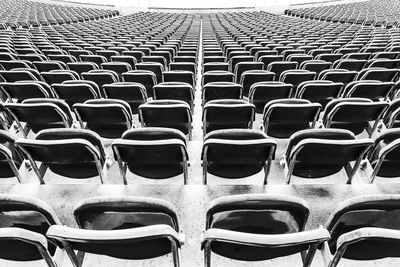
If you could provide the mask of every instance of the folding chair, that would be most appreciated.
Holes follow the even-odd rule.
[[[325,177],[338,173],[344,168],[347,175],[347,184],[351,184],[352,179],[359,168],[362,160],[367,151],[371,148],[374,142],[370,139],[356,139],[353,133],[347,130],[337,129],[312,129],[299,131],[291,136],[287,149],[282,160],[285,171],[285,180],[288,185],[293,175],[307,179],[313,179]],[[353,168],[349,163],[355,161]]]
[[[38,177],[41,184],[46,184],[44,180],[47,168],[48,168],[54,173],[65,177],[77,179],[82,179],[100,176],[101,183],[104,183],[104,178],[107,166],[106,163],[106,154],[99,135],[91,131],[82,129],[49,129],[40,131],[37,135],[35,139],[17,139],[15,144],[29,161],[35,173]],[[43,163],[39,166],[37,162]]]
[[[183,174],[184,178],[184,184],[187,184],[188,174],[188,155],[186,147],[186,140],[183,133],[176,129],[164,128],[148,127],[146,128],[132,129],[125,132],[120,139],[115,140],[112,144],[112,148],[114,153],[114,157],[117,159],[121,175],[125,185],[127,182],[126,173],[128,169],[132,173],[144,177],[157,180],[169,178]]]
[[[78,250],[78,254],[83,258],[86,252],[116,258],[128,260],[138,260],[149,259],[166,255],[171,253],[173,257],[173,262],[175,267],[180,266],[179,250],[184,242],[184,236],[180,229],[177,214],[174,207],[169,203],[162,200],[150,198],[128,197],[101,197],[82,200],[74,210],[75,219],[80,229],[63,226],[51,226],[47,232],[47,237],[67,247]],[[73,265],[79,266],[80,262],[77,255],[72,255],[70,258]]]
[[[208,207],[206,215],[206,226],[201,242],[201,247],[204,251],[205,267],[211,267],[211,256],[212,252],[227,258],[243,261],[261,261],[301,253],[304,266],[310,266],[315,253],[320,245],[330,238],[329,232],[323,228],[305,231],[305,227],[309,212],[309,206],[304,200],[291,196],[263,194],[244,194],[222,197],[212,201]]]
[[[276,100],[272,100],[265,105],[263,113],[263,119],[262,123],[264,131],[268,136],[279,138],[287,138],[297,131],[305,129],[314,128],[318,119],[322,106],[318,103],[312,103],[307,100],[301,99],[278,99]]]
[[[244,129],[230,129],[226,130],[216,130],[209,133],[204,137],[204,142],[202,150],[203,184],[207,184],[207,175],[210,174],[221,177],[231,179],[238,179],[254,175],[262,171],[264,175],[263,184],[267,184],[267,180],[271,164],[275,156],[275,152],[277,144],[274,140],[269,139],[265,134],[260,131]]]

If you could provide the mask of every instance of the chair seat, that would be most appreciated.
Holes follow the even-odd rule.
[[[165,179],[173,177],[182,174],[183,170],[183,166],[179,163],[161,164],[136,164],[133,162],[128,164],[129,171],[137,175],[153,179]]]
[[[336,164],[332,165],[328,164],[309,164],[311,163],[304,164],[300,162],[297,162],[295,166],[293,172],[293,174],[299,177],[306,178],[321,178],[338,173],[344,166],[339,166]]]
[[[264,165],[264,162],[259,162],[255,164],[250,164],[237,162],[233,162],[230,164],[223,164],[219,163],[215,166],[212,161],[209,161],[208,164],[207,168],[207,172],[213,175],[220,177],[233,179],[237,179],[247,177],[259,173],[262,169]]]
[[[83,162],[85,163],[79,163],[57,164],[51,164],[49,167],[51,171],[57,174],[71,178],[81,179],[94,177],[98,175],[98,171],[95,163]]]

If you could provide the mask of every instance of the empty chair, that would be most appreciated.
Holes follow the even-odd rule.
[[[275,73],[275,80],[279,80],[282,73],[287,70],[292,70],[297,68],[298,64],[297,62],[283,61],[278,61],[268,64],[268,65],[266,69],[267,70]]]
[[[233,73],[226,71],[207,71],[209,72],[205,72],[202,76],[202,85],[204,85],[210,82],[234,82],[235,77]]]
[[[61,84],[57,83],[51,86],[58,98],[63,99],[71,107],[76,103],[83,103],[90,99],[95,99],[100,98],[101,95],[98,86],[94,82],[82,80],[69,80],[71,81],[66,81]]]
[[[166,70],[168,66],[166,59],[162,56],[146,56],[142,57],[142,62],[138,64],[149,63],[156,63],[161,65],[163,70]]]
[[[334,267],[339,265],[341,258],[365,263],[369,260],[378,260],[390,257],[399,257],[397,247],[399,243],[399,222],[398,209],[400,200],[397,194],[379,195],[355,197],[346,200],[340,203],[332,212],[326,225],[331,234],[331,239],[324,243],[322,253],[328,265]]]
[[[195,63],[196,65],[197,61],[196,57],[190,56],[174,56],[173,61],[176,62],[184,62]]]
[[[131,50],[133,51],[124,51],[122,54],[125,56],[131,56],[135,58],[137,62],[138,63],[142,62],[142,57],[145,56],[144,52],[140,51],[135,51]]]
[[[273,81],[275,76],[275,73],[263,70],[250,70],[243,72],[240,78],[240,83],[243,87],[243,96],[247,97],[249,94],[250,88],[255,84],[260,82],[264,82]]]
[[[52,60],[48,60],[44,61],[34,61],[33,64],[38,71],[41,72],[48,72],[54,70],[65,70],[67,67],[65,63],[60,61]]]
[[[328,53],[329,54],[322,53],[324,54],[320,54],[314,57],[315,60],[323,60],[328,62],[333,63],[338,60],[342,58],[343,56],[343,54],[339,53],[330,54]]]
[[[317,74],[315,72],[311,72],[306,70],[289,70],[282,72],[279,79],[283,82],[288,84],[292,84],[294,89],[297,89],[297,86],[303,82],[313,80],[315,79]]]
[[[268,65],[273,62],[279,62],[284,60],[284,56],[282,55],[265,55],[258,58],[258,61],[263,63],[264,65],[264,69],[267,69]]]
[[[342,59],[335,61],[332,66],[333,69],[345,69],[351,71],[358,71],[362,70],[364,66],[367,62],[366,60],[350,59]]]
[[[241,77],[244,72],[252,70],[263,70],[264,64],[260,62],[238,62],[235,67],[234,72],[236,79],[236,83],[240,83]]]
[[[219,62],[226,62],[227,60],[225,56],[206,56],[204,57],[203,58],[203,64]],[[194,63],[193,61],[192,63]]]
[[[337,128],[350,130],[356,135],[361,134],[365,129],[370,137],[376,129],[380,119],[381,119],[389,105],[387,102],[371,102],[373,101],[365,98],[343,98],[333,100],[327,104],[323,118],[323,124],[328,128]],[[372,123],[372,126],[369,124]]]
[[[55,83],[63,83],[64,81],[73,80],[78,80],[80,79],[79,75],[75,72],[70,70],[51,70],[53,71],[45,72],[41,72],[41,76],[43,77],[44,81],[50,85],[54,84]]]
[[[4,104],[4,108],[12,117],[16,123],[20,132],[26,137],[31,129],[35,133],[36,133],[43,129],[54,128],[68,128],[72,126],[73,120],[69,106],[63,101],[58,99],[40,98],[26,99],[21,103],[8,103]],[[22,126],[22,122],[26,123],[25,127]]]
[[[74,211],[74,215],[77,223],[80,229],[65,227],[67,226],[54,226],[49,229],[47,233],[47,237],[75,250],[83,257],[85,252],[100,255],[104,255],[115,258],[127,260],[140,260],[149,259],[166,255],[171,253],[173,257],[174,266],[179,267],[179,250],[184,241],[184,237],[180,229],[178,221],[178,217],[174,207],[169,203],[160,199],[133,197],[100,197],[82,200]],[[79,262],[76,254],[69,257],[73,263]]]
[[[105,98],[118,99],[125,101],[130,106],[132,114],[138,114],[138,107],[142,104],[146,103],[147,99],[147,95],[146,88],[142,84],[133,82],[116,82],[118,83],[107,84],[103,85],[103,91]]]
[[[272,100],[279,99],[288,98],[292,95],[293,86],[290,84],[286,84],[282,82],[270,81],[268,82],[263,82],[255,83],[250,89],[248,98],[250,103],[254,104],[256,108],[256,113],[261,114],[263,113],[264,107],[266,104]]]
[[[122,78],[124,82],[134,82],[142,84],[145,87],[146,91],[148,97],[153,97],[153,92],[152,90],[153,86],[157,84],[156,76],[152,71],[144,70],[133,70],[122,74]]]
[[[254,59],[254,57],[253,56],[239,55],[237,56],[229,56],[230,71],[235,73],[236,67],[236,65],[243,62],[252,63]],[[261,70],[263,65],[262,63],[258,63],[257,65],[261,66]],[[258,67],[257,69],[259,69]]]
[[[221,62],[210,62],[208,63],[204,63],[202,67],[203,73],[210,71],[229,71],[229,63]]]
[[[209,101],[213,100],[222,99],[242,99],[242,86],[239,84],[234,83],[230,82],[211,82],[204,85],[202,91],[202,101],[203,105]]]
[[[366,68],[361,71],[360,71],[358,75],[357,80],[376,80],[384,82],[389,82],[395,80],[395,79],[398,75],[399,70],[397,69],[376,68]]]
[[[356,97],[367,98],[376,101],[383,100],[387,100],[395,88],[395,83],[391,82],[385,82],[370,80],[363,80],[359,81],[350,82],[346,87],[344,91],[344,97]]]
[[[14,70],[5,71],[1,71],[0,69],[0,76],[4,82],[8,82],[27,81],[40,81],[40,75],[39,78],[30,71],[29,71],[26,69],[12,69]]]
[[[204,136],[208,133],[215,130],[226,129],[231,129],[235,128],[242,129],[251,129],[252,127],[255,115],[255,106],[243,100],[233,99],[222,99],[218,100],[213,100],[208,102],[204,105],[202,117],[203,123],[203,134]]]
[[[60,225],[61,223],[54,210],[45,202],[39,199],[27,196],[6,194],[2,194],[0,197],[1,208],[0,241],[2,248],[0,258],[8,261],[8,264],[34,264],[38,262],[50,267],[54,267],[62,263],[56,261],[62,257],[66,256],[63,252],[57,245],[46,238],[46,233],[51,225]],[[69,255],[71,251],[66,251]]]
[[[74,56],[70,55],[53,55],[49,54],[48,57],[51,60],[60,61],[66,64],[69,63],[76,62],[77,60]]]
[[[126,174],[128,169],[132,173],[140,176],[152,179],[164,179],[183,174],[184,178],[184,184],[187,184],[188,174],[188,154],[186,150],[186,140],[183,133],[176,129],[164,128],[148,127],[146,128],[132,129],[125,132],[120,139],[116,139],[112,144],[112,148],[114,152],[114,156],[118,162],[121,175],[125,184],[127,184]]]
[[[279,138],[287,138],[297,131],[305,129],[314,128],[320,112],[322,108],[319,103],[312,103],[304,99],[278,99],[268,102],[264,107],[262,124],[265,132],[268,136]]]
[[[31,62],[23,60],[11,60],[7,61],[0,61],[0,66],[5,70],[11,70],[17,68],[32,68],[34,67]]]
[[[263,171],[263,184],[267,184],[267,180],[271,163],[275,156],[276,142],[268,138],[265,134],[260,131],[244,129],[229,129],[225,130],[216,130],[209,133],[204,137],[204,142],[201,156],[203,169],[203,183],[207,185],[207,175],[210,174],[220,177],[231,179],[235,179],[247,177]]]
[[[238,195],[221,197],[212,201],[209,205],[206,214],[206,225],[201,247],[204,251],[205,263],[206,267],[212,266],[211,261],[211,253],[213,252],[224,257],[236,260],[253,262],[271,259],[301,253],[303,262],[295,265],[310,266],[314,255],[317,249],[322,243],[330,238],[329,232],[323,228],[306,231],[305,227],[309,214],[309,205],[303,200],[294,196],[263,194],[240,194]]]
[[[139,116],[139,120],[141,123],[142,127],[162,127],[171,128],[179,130],[185,134],[185,135],[189,135],[189,141],[192,137],[192,117],[189,104],[183,101],[177,100],[153,100],[139,106],[138,112]]]
[[[119,77],[121,77],[122,73],[124,73],[132,69],[130,64],[123,62],[106,62],[108,63],[103,63],[100,65],[103,70],[109,70],[113,71],[118,74]]]
[[[119,138],[127,130],[133,127],[132,113],[129,105],[125,101],[116,99],[92,99],[87,101],[84,103],[77,103],[73,105],[73,109],[78,119],[82,129],[87,128],[97,133],[104,138]]]
[[[99,135],[91,131],[83,129],[67,129],[48,129],[40,131],[37,135],[35,139],[18,139],[15,143],[29,161],[41,184],[45,183],[45,174],[48,167],[52,172],[65,177],[77,179],[83,179],[99,176],[102,184],[104,181],[104,174],[107,167],[105,164],[106,158],[106,154]],[[36,162],[43,163],[39,167]]]
[[[373,148],[369,151],[368,156],[368,160],[371,165],[373,170],[369,178],[369,182],[372,183],[378,175],[379,178],[392,178],[400,176],[400,172],[397,167],[400,161],[399,154],[399,150],[400,130],[396,128],[392,129],[389,129],[379,134],[375,139],[375,143]]]
[[[329,69],[321,72],[318,76],[318,80],[328,80],[334,82],[338,82],[342,83],[346,85],[356,79],[356,78],[358,74],[356,71],[350,71],[342,69]]]
[[[132,70],[136,68],[137,60],[136,58],[132,56],[128,56],[124,55],[123,56],[117,55],[119,56],[111,56],[111,61],[114,62],[123,62],[129,64],[130,68],[130,70]]]
[[[67,63],[67,65],[69,69],[74,71],[80,75],[84,72],[88,72],[92,70],[95,70],[99,68],[98,65],[92,62],[73,62],[71,63]]]
[[[301,63],[299,68],[317,73],[317,75],[324,70],[329,69],[331,68],[332,63],[322,60],[308,60]]]
[[[292,175],[307,179],[313,179],[327,177],[337,173],[344,168],[347,175],[347,184],[351,183],[353,177],[358,169],[365,154],[373,144],[373,140],[369,139],[356,139],[353,133],[347,130],[337,129],[313,129],[300,131],[292,135],[289,142],[285,153],[282,160],[285,166],[285,179],[287,184],[290,183]],[[350,163],[355,162],[352,168]]]
[[[194,92],[193,88],[190,84],[183,82],[165,82],[158,84],[153,87],[153,99],[156,100],[162,100],[162,99],[166,100],[170,99],[175,100],[180,100],[188,103],[191,108],[192,113],[193,112],[194,106]]]
[[[15,98],[19,103],[20,102],[26,99],[33,98],[53,98],[54,94],[49,85],[43,82],[39,81],[19,81],[17,82],[11,82],[13,83],[8,82],[0,83],[0,88],[11,103]]]
[[[136,69],[139,70],[145,70],[153,72],[155,74],[157,83],[163,82],[162,81],[162,73],[164,72],[165,68],[161,63],[155,62],[144,62],[136,64]]]
[[[175,71],[171,70],[172,71],[166,71],[162,73],[163,82],[182,82],[187,83],[194,87],[195,85],[195,80],[194,73],[190,71],[186,71],[176,70]]]
[[[367,68],[373,68],[377,67],[391,69],[395,69],[399,67],[400,61],[395,59],[387,59],[381,58],[379,59],[372,59],[367,62],[366,65]]]
[[[296,98],[309,100],[310,102],[317,103],[321,104],[324,109],[326,105],[333,99],[337,99],[342,95],[343,89],[343,84],[326,80],[315,80],[313,81],[306,81],[298,85],[297,89],[294,95]]]
[[[107,60],[104,56],[98,55],[79,55],[80,60],[86,62],[91,62],[97,64],[99,67],[102,63],[106,63],[107,61]]]
[[[369,58],[370,58],[372,54],[370,53],[364,53],[366,52],[362,53],[358,52],[359,53],[349,53],[344,55],[343,58],[346,59],[350,59],[365,60],[369,60]]]
[[[111,57],[114,56],[120,55],[119,54],[119,53],[115,51],[107,50],[97,50],[95,53],[98,55],[105,57],[107,61],[111,61]]]
[[[101,93],[102,93],[102,89],[103,85],[107,84],[111,84],[119,81],[118,74],[115,72],[111,70],[92,70],[88,72],[81,73],[82,78],[85,80],[91,81],[97,84],[98,88],[99,88]]]
[[[169,65],[170,70],[178,70],[189,71],[195,74],[193,75],[196,75],[197,71],[197,67],[195,63],[183,62],[171,62]]]

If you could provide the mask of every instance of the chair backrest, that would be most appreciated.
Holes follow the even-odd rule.
[[[355,71],[350,71],[342,69],[329,69],[327,70],[321,71],[318,77],[319,80],[329,80],[335,82],[340,82],[344,84],[345,85],[353,81],[357,77],[358,73]]]
[[[351,180],[358,168],[361,160],[367,151],[373,144],[372,139],[353,139],[349,134],[344,132],[340,133],[335,132],[326,134],[322,131],[314,133],[311,131],[306,133],[300,132],[294,138],[294,142],[288,145],[292,148],[286,156],[288,161],[289,169],[289,174],[309,179],[315,178],[326,177],[334,174],[340,171],[343,167],[347,168],[348,162],[357,161],[352,169],[348,169],[348,178],[347,183],[351,183]],[[290,175],[286,181],[290,183]],[[298,144],[294,145],[295,142]]]
[[[311,103],[307,100],[303,99],[277,99],[269,102],[265,105],[263,113],[263,122],[264,130],[267,135],[279,138],[287,138],[299,130],[313,128],[317,120],[322,107],[319,103]]]
[[[264,109],[265,104],[266,104],[272,100],[279,99],[288,98],[292,95],[293,86],[290,84],[286,84],[282,82],[271,81],[267,82],[261,82],[253,84],[250,89],[249,94],[249,101],[255,105],[257,114],[262,114]]]
[[[334,82],[326,80],[316,80],[312,81],[306,81],[298,85],[295,95],[296,98],[306,99],[314,103],[320,103],[323,108],[333,99],[339,98],[342,94],[344,85],[342,83]]]
[[[79,129],[64,128],[62,129],[48,129],[40,131],[37,135],[35,139],[18,139],[16,142],[17,147],[22,150],[24,154],[30,161],[32,166],[36,166],[35,161],[41,162],[45,164],[55,173],[67,177],[82,179],[100,175],[102,180],[102,167],[105,161],[106,155],[99,135],[89,130]],[[43,176],[35,167],[35,171],[38,176],[40,175],[41,183],[44,183]]]
[[[256,131],[249,129],[229,129],[225,130],[216,130],[208,133],[204,138],[204,142],[202,152],[203,168],[203,172],[209,173],[221,177],[233,179],[247,177],[259,173],[275,157],[276,142],[268,138],[265,134],[260,131]],[[268,169],[265,172],[264,184],[268,175]]]
[[[203,131],[204,135],[209,132],[220,129],[228,129],[237,128],[246,129],[251,128],[254,119],[255,113],[255,106],[243,100],[227,99],[220,100],[212,100],[204,105],[202,118],[203,122]]]
[[[73,109],[83,129],[86,122],[86,128],[87,128],[97,133],[104,138],[117,138],[121,136],[123,132],[131,128],[132,126],[132,113],[129,105],[125,101],[117,99],[92,99],[87,101],[84,103],[80,103],[74,104]]]
[[[0,197],[0,209],[1,219],[0,228],[6,228],[10,227],[15,228],[20,228],[43,235],[44,236],[51,225],[61,224],[54,210],[45,202],[36,198],[20,195],[2,194]],[[15,261],[31,261],[44,259],[39,251],[34,245],[15,238],[16,239],[1,240],[0,243],[3,248],[0,253],[0,258]],[[48,251],[52,257],[55,253],[56,249],[55,243],[47,242]]]
[[[54,94],[50,87],[49,87],[47,83],[42,82],[38,81],[21,81],[17,82],[12,83],[8,82],[0,83],[0,88],[5,94],[9,100],[16,99],[20,101],[31,98],[53,98]]]
[[[222,197],[212,201],[209,205],[206,215],[206,230],[216,228],[248,234],[271,235],[297,233],[303,231],[309,214],[309,208],[307,203],[303,200],[296,197],[264,194],[243,194],[232,196]],[[248,245],[237,243],[230,243],[216,240],[211,242],[210,246],[212,251],[218,254],[232,259],[252,261],[263,260],[290,255],[304,250],[305,244],[294,244],[290,246],[276,247],[254,245],[249,249]]]
[[[234,83],[230,82],[211,82],[204,85],[202,91],[202,99],[203,105],[209,101],[213,100],[222,99],[242,99],[242,86],[239,84]]]
[[[99,235],[104,230],[119,230],[145,227],[147,226],[164,225],[177,232],[180,231],[177,214],[174,207],[169,203],[165,201],[151,198],[127,197],[100,197],[83,200],[79,203],[74,211],[75,218],[79,227],[87,230],[99,230]],[[171,253],[171,242],[168,238],[168,236],[160,236],[151,238],[137,239],[133,241],[126,240],[118,242],[113,242],[114,246],[108,246],[106,241],[99,246],[98,243],[86,242],[78,240],[68,240],[72,247],[77,247],[81,251],[110,256],[122,259],[145,259],[157,257]],[[50,232],[51,238],[57,238],[56,229],[52,228]],[[98,218],[106,218],[105,220]]]
[[[70,110],[67,104],[63,101],[58,99],[40,98],[26,99],[21,103],[6,103],[4,106],[8,112],[12,115],[22,133],[26,135],[28,132],[24,131],[21,122],[25,122],[29,128],[31,130],[35,133],[43,129],[71,127],[73,122]]]
[[[190,71],[174,70],[176,71],[166,71],[162,73],[163,81],[164,82],[184,82],[189,84],[194,87],[195,85],[195,80],[194,73]]]
[[[222,71],[207,71],[209,72],[205,72],[202,77],[202,85],[204,85],[210,82],[234,82],[234,75],[232,72]]]
[[[126,167],[133,173],[140,176],[153,179],[163,179],[173,177],[184,173],[185,185],[187,181],[187,167],[188,155],[186,149],[186,142],[184,134],[178,130],[167,128],[160,128],[148,127],[150,128],[135,129],[129,130],[124,133],[121,139],[115,140],[112,144],[115,158],[119,161],[122,166]],[[124,183],[126,183],[126,177],[124,176]]]
[[[323,121],[325,126],[331,128],[339,128],[351,130],[354,134],[359,134],[369,127],[369,122],[374,121],[374,125],[369,133],[370,137],[372,135],[376,128],[378,121],[382,118],[384,113],[389,106],[388,102],[372,102],[371,100],[364,98],[345,98],[333,100],[326,105]]]
[[[133,114],[137,114],[138,109],[139,105],[144,104],[147,100],[147,95],[146,88],[142,84],[134,82],[116,82],[118,83],[107,84],[103,85],[103,92],[105,97],[113,99],[119,99],[124,101],[128,103],[130,107]]]
[[[382,99],[387,100],[394,89],[395,83],[391,82],[385,82],[370,80],[364,80],[360,81],[355,81],[348,84],[345,89],[344,93],[344,97],[358,97],[367,98],[376,101]]]
[[[61,84],[57,83],[56,84],[52,84],[52,88],[58,97],[58,98],[62,99],[66,101],[70,107],[76,103],[84,103],[86,100],[100,98],[100,93],[97,86],[93,86],[88,83],[78,81],[75,83],[68,83],[68,81]]]
[[[165,127],[177,129],[181,131],[185,134],[191,134],[191,126],[192,118],[191,114],[190,107],[186,102],[178,100],[153,100],[155,101],[148,102],[139,106],[138,112],[140,121],[144,127]]]
[[[75,71],[69,70],[51,70],[53,71],[46,72],[42,72],[39,74],[43,77],[44,81],[50,85],[54,84],[55,83],[63,83],[64,81],[73,80],[78,80],[80,79],[79,75]]]
[[[163,99],[167,100],[168,99],[176,100],[180,100],[184,101],[190,105],[191,109],[193,109],[194,93],[194,91],[192,85],[188,83],[182,82],[165,82],[158,84],[153,87],[153,96],[154,100],[158,100]]]
[[[331,238],[328,242],[331,254],[337,253],[339,237],[354,230],[373,228],[374,229],[382,228],[387,229],[399,230],[399,213],[400,195],[388,194],[386,195],[375,195],[356,197],[348,199],[340,203],[332,212],[327,222],[327,228],[331,233]],[[341,257],[354,260],[375,260],[390,257],[399,257],[399,253],[396,249],[397,245],[393,246],[396,242],[393,240],[382,238],[378,236],[369,238],[366,236],[365,238],[348,245]]]
[[[153,71],[145,70],[133,70],[122,74],[122,78],[124,82],[134,82],[142,84],[146,89],[146,92],[148,97],[152,97],[153,96],[153,92],[152,90],[153,86],[157,84],[157,80],[156,76]]]

